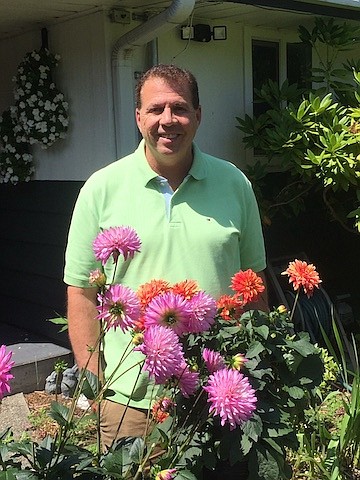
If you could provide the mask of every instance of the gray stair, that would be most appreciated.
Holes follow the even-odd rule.
[[[6,345],[8,351],[13,351],[12,360],[15,362],[11,372],[14,376],[10,383],[11,394],[21,393],[29,393],[38,390],[43,390],[47,376],[54,370],[55,363],[60,360],[66,362],[69,367],[73,366],[73,356],[70,349],[58,345],[38,335],[23,331],[8,325],[0,325],[0,344]]]

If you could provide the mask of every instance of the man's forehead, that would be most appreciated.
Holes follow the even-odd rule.
[[[141,89],[141,94],[143,94],[145,90],[151,89],[156,90],[163,93],[167,92],[177,94],[182,97],[188,97],[190,94],[190,87],[182,82],[177,82],[176,80],[172,81],[165,78],[159,77],[153,77],[149,77],[144,83]]]

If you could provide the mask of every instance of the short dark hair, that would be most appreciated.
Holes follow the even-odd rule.
[[[188,88],[191,95],[192,103],[196,110],[199,106],[199,96],[197,80],[193,74],[187,70],[171,64],[159,64],[152,67],[141,76],[136,86],[135,99],[137,108],[141,108],[141,91],[145,82],[150,78],[156,77],[162,79],[172,86],[179,86]]]

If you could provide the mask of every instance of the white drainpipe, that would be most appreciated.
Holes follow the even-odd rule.
[[[116,151],[117,159],[133,151],[138,142],[138,136],[134,113],[134,74],[132,64],[132,52],[134,48],[144,45],[155,39],[161,34],[184,22],[190,15],[194,7],[196,0],[174,0],[167,9],[125,34],[116,41],[112,51],[113,98],[114,106]]]

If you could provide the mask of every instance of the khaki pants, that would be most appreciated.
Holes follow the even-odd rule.
[[[128,407],[124,405],[107,400],[101,401],[100,422],[101,434],[103,449],[106,450],[112,445],[113,441],[125,437],[144,437],[147,421],[147,410]]]

